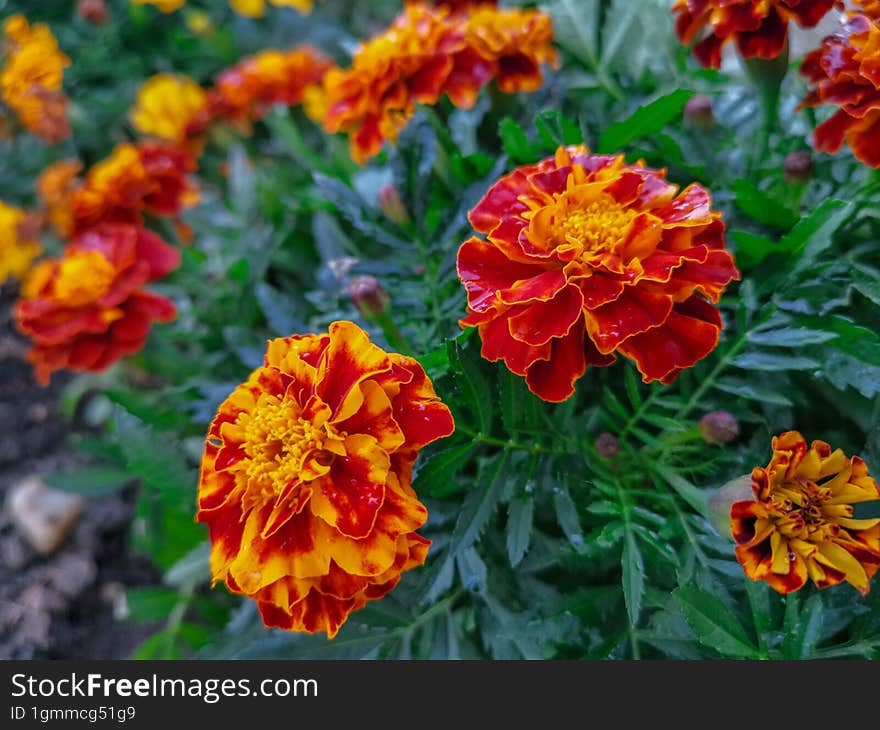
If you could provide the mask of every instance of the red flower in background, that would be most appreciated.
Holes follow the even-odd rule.
[[[864,14],[857,14],[848,18],[840,31],[824,39],[820,48],[807,55],[801,67],[801,73],[806,76],[814,87],[802,102],[801,106],[812,107],[831,104],[840,107],[833,115],[815,129],[813,141],[816,150],[837,153],[846,141],[858,160],[872,167],[880,167],[880,20]]]
[[[734,41],[743,58],[773,59],[781,53],[787,41],[789,23],[794,22],[803,27],[814,27],[833,7],[842,7],[840,0],[677,0],[671,11],[676,15],[676,32],[682,43],[689,45],[694,41],[693,54],[704,67],[720,68],[723,45]]]
[[[84,183],[72,195],[70,200],[74,235],[87,230],[102,222],[142,223],[142,212],[148,212],[157,215],[177,215],[185,208],[198,203],[198,193],[189,175],[196,170],[196,163],[189,154],[176,146],[158,143],[119,144],[109,157],[92,166],[87,173]]]
[[[645,381],[669,382],[715,348],[722,323],[718,310],[709,303],[718,301],[727,283],[739,277],[730,255],[724,248],[724,227],[720,213],[712,211],[709,193],[696,183],[682,191],[664,180],[664,172],[626,164],[622,156],[591,155],[584,146],[560,148],[554,157],[514,171],[494,184],[469,216],[472,226],[487,239],[472,237],[458,251],[458,273],[468,295],[468,313],[460,325],[479,327],[483,356],[492,362],[502,359],[512,372],[525,376],[529,389],[546,401],[563,401],[574,393],[574,382],[583,375],[588,365],[609,366],[618,354],[635,361]]]
[[[309,45],[284,51],[269,49],[244,59],[234,66],[223,71],[217,78],[214,90],[209,93],[208,115],[213,118],[221,118],[240,125],[246,125],[263,117],[274,104],[291,106],[301,103],[316,104],[315,95],[322,95],[320,84],[323,76],[334,65],[327,57]]]
[[[551,18],[537,10],[499,9],[489,4],[441,4],[436,9],[420,3],[410,3],[384,32],[361,45],[348,69],[333,69],[325,76],[326,110],[323,120],[326,131],[349,133],[352,158],[360,163],[377,154],[386,140],[393,142],[414,114],[416,104],[435,105],[445,94],[460,108],[472,108],[480,91],[496,77],[503,92],[532,91],[539,87],[543,79],[540,68],[542,63],[556,64]]]
[[[413,465],[422,446],[453,433],[454,421],[419,364],[411,358],[380,350],[356,324],[344,321],[331,323],[328,334],[295,336],[269,341],[264,364],[224,401],[210,427],[200,475],[197,520],[207,524],[212,545],[211,566],[214,581],[224,581],[230,590],[256,600],[266,626],[313,633],[323,631],[332,639],[351,612],[388,593],[398,584],[402,572],[424,563],[430,542],[414,532],[426,522],[427,512],[410,486]]]
[[[14,310],[17,327],[35,343],[27,357],[35,365],[37,380],[48,384],[51,373],[59,369],[102,371],[125,355],[142,349],[153,321],[170,321],[176,314],[174,303],[142,288],[146,285],[164,276],[180,264],[180,253],[156,235],[140,227],[119,223],[104,224],[75,238],[66,248],[62,258],[42,261],[29,276]]]

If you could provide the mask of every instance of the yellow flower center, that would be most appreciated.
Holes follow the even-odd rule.
[[[100,253],[93,251],[73,253],[64,258],[59,265],[54,284],[54,296],[58,303],[65,306],[76,307],[92,303],[108,292],[114,281],[116,272],[111,263]]]
[[[795,537],[814,542],[821,542],[830,538],[829,532],[835,531],[835,516],[851,516],[851,507],[847,505],[838,505],[835,510],[842,515],[829,515],[826,510],[835,509],[826,505],[833,495],[830,488],[820,486],[809,480],[799,480],[795,482],[787,482],[777,487],[772,496],[773,507],[782,515],[781,532],[789,537]]]
[[[580,258],[591,261],[595,255],[614,251],[625,238],[634,219],[638,216],[638,212],[605,199],[600,199],[572,211],[559,221],[559,228],[562,236],[567,243],[584,247]]]
[[[248,459],[244,469],[249,483],[268,496],[276,494],[289,482],[299,479],[306,458],[314,452],[322,450],[327,433],[326,429],[315,425],[302,417],[300,407],[291,399],[267,394],[260,397],[256,406],[250,413],[244,412],[239,416],[237,423],[243,428],[245,437],[243,448]]]

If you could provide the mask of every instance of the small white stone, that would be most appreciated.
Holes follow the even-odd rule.
[[[84,499],[79,495],[67,493],[48,486],[38,477],[32,475],[13,486],[9,492],[6,503],[7,512],[20,533],[35,550],[44,555],[54,552],[62,543],[81,514],[84,506]]]

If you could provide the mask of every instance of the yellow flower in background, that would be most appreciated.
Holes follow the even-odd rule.
[[[170,13],[175,11],[184,5],[186,0],[132,0],[133,3],[137,5],[153,5],[159,10],[164,13]]]
[[[27,219],[27,213],[20,209],[0,201],[0,286],[10,277],[22,278],[28,271],[34,259],[42,252],[41,244],[31,236],[25,229],[24,225]]]
[[[70,129],[67,119],[67,99],[61,91],[64,68],[70,65],[70,58],[60,50],[48,26],[41,23],[31,26],[23,15],[17,14],[5,20],[3,27],[7,49],[5,63],[0,76],[0,86],[3,101],[17,114],[24,128],[52,143],[59,141],[70,135]]]
[[[237,14],[248,17],[263,17],[266,7],[266,0],[230,0],[230,6]],[[313,0],[268,0],[269,4],[278,7],[290,7],[305,15],[311,12],[313,8]]]
[[[207,107],[207,93],[193,80],[183,75],[160,73],[147,80],[138,90],[135,104],[130,113],[130,118],[133,125],[140,133],[178,144],[182,144],[187,141],[189,127],[194,118]]]

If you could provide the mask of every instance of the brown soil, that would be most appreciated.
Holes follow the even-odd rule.
[[[108,496],[88,498],[84,512],[62,545],[52,555],[42,556],[33,549],[19,533],[5,507],[7,492],[23,478],[73,469],[81,458],[68,447],[66,439],[74,428],[59,415],[58,399],[69,378],[57,373],[48,387],[39,386],[26,359],[28,341],[15,331],[11,311],[16,292],[10,283],[0,288],[0,659],[127,659],[153,628],[124,621],[126,588],[158,583],[159,573],[146,558],[131,554],[128,537],[135,494],[133,490]]]

